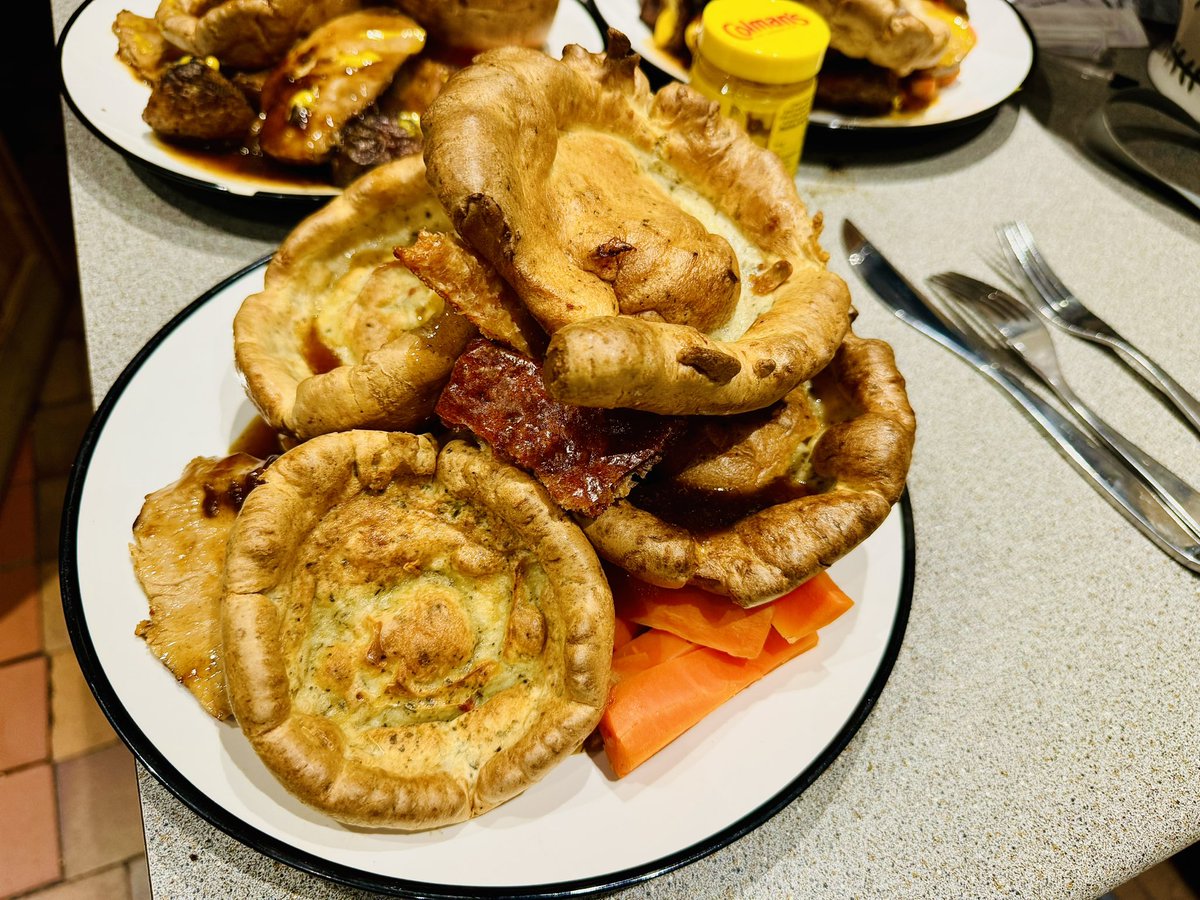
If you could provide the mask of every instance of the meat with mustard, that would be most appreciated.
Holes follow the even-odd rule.
[[[265,82],[262,93],[263,126],[258,139],[264,153],[282,161],[299,164],[318,164],[326,162],[343,142],[343,130],[349,121],[367,110],[390,85],[399,67],[411,56],[423,50],[426,33],[414,20],[388,9],[373,9],[342,16],[325,24],[295,46]]]

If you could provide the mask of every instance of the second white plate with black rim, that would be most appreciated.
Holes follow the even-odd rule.
[[[935,128],[962,125],[988,115],[1020,89],[1032,68],[1035,53],[1032,35],[1019,15],[1007,0],[969,0],[970,20],[978,38],[978,44],[962,63],[959,77],[954,84],[944,90],[930,107],[916,112],[881,116],[850,116],[817,109],[810,115],[810,127],[833,129],[866,129],[873,130]],[[686,82],[689,75],[680,61],[654,44],[651,30],[640,18],[640,0],[594,0],[596,9],[604,23],[627,34],[635,51],[642,55],[645,63],[669,77]]]
[[[237,173],[223,169],[200,153],[177,149],[156,138],[141,117],[151,91],[116,55],[117,40],[111,28],[118,12],[124,9],[152,18],[159,0],[85,0],[64,27],[58,46],[63,95],[78,118],[105,143],[163,176],[190,186],[228,194],[269,199],[319,198],[336,195],[341,189],[329,184]],[[567,43],[578,43],[597,53],[605,47],[599,31],[589,12],[575,0],[561,0],[547,42],[547,50],[557,57]]]
[[[575,754],[518,798],[468,823],[416,835],[345,827],[297,802],[271,776],[237,728],[211,719],[133,633],[148,608],[129,561],[130,528],[146,494],[175,480],[194,455],[222,455],[254,415],[232,364],[231,320],[244,297],[262,288],[263,261],[222,282],[182,311],[149,342],[120,376],[98,411],[82,444],[66,500],[60,574],[68,627],[86,678],[115,729],[147,768],[198,815],[258,852],[348,885],[392,893],[440,897],[541,897],[582,894],[632,884],[696,860],[764,823],[803,792],[842,750],[875,703],[894,662],[907,622],[914,572],[912,518],[906,497],[874,535],[830,570],[837,582],[858,602],[822,634],[820,645],[750,687],[622,780],[614,779],[602,755]]]

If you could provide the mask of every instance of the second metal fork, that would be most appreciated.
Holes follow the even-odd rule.
[[[1083,304],[1057,276],[1039,250],[1028,227],[1021,222],[999,225],[997,232],[1002,249],[1014,277],[1023,278],[1033,290],[1031,296],[1039,310],[1049,321],[1073,335],[1099,344],[1113,352],[1119,360],[1151,387],[1163,395],[1194,430],[1200,433],[1200,401],[1186,390],[1157,363]]]
[[[1107,445],[1127,462],[1176,514],[1184,526],[1200,538],[1200,494],[1155,460],[1112,428],[1075,394],[1062,372],[1050,334],[1041,320],[1028,306],[995,287],[965,275],[948,271],[932,277],[930,281],[960,303],[958,307],[992,332],[1002,345],[1017,353],[1026,366]]]

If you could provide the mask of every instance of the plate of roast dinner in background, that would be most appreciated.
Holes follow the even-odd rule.
[[[932,88],[932,81],[921,72],[902,78],[830,52],[818,80],[818,102],[810,117],[810,127],[833,129],[906,129],[954,126],[988,115],[1022,86],[1032,67],[1035,52],[1032,35],[1015,9],[1005,0],[968,0],[962,15],[939,2],[912,0],[926,4],[934,16],[947,22],[956,34],[961,33],[973,45],[961,47],[957,74],[949,84]],[[635,0],[593,0],[603,23],[628,35],[633,46],[649,68],[661,76],[687,82],[691,53],[676,39],[675,46],[661,47],[649,22],[656,21],[656,5]],[[698,7],[704,4],[690,3],[683,6]],[[835,94],[833,80],[840,79]],[[828,94],[827,105],[821,99]]]
[[[58,40],[63,96],[82,122],[105,143],[163,176],[197,187],[234,195],[267,198],[318,198],[336,195],[342,186],[385,157],[420,152],[419,109],[431,101],[435,85],[471,58],[470,50],[440,48],[431,40],[401,63],[390,86],[367,108],[338,123],[334,152],[315,161],[298,161],[295,153],[284,162],[263,152],[255,131],[266,112],[258,110],[271,69],[239,70],[214,59],[195,60],[169,45],[161,56],[151,48],[163,42],[154,21],[157,4],[152,0],[88,0],[74,13]],[[254,116],[244,134],[239,123],[227,126],[238,136],[216,140],[160,135],[142,118],[152,94],[150,80],[175,67],[196,77],[179,90],[190,92],[209,110],[220,107],[227,118]],[[561,0],[545,41],[546,51],[557,56],[566,44],[577,43],[596,53],[603,49],[603,41],[593,18],[577,0]],[[155,55],[154,63],[143,68],[144,77],[118,53],[120,29],[130,50],[125,56]],[[170,110],[154,121],[169,129],[173,126]],[[292,104],[287,112],[295,113],[294,95],[290,93],[278,102]],[[355,52],[351,67],[363,65],[364,54]]]

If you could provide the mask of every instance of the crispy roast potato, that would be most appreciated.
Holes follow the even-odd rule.
[[[581,745],[600,718],[607,695],[614,623],[611,595],[597,557],[580,531],[532,478],[459,441],[439,449],[427,435],[358,431],[317,437],[280,456],[245,504],[230,538],[222,613],[226,679],[236,721],[269,769],[300,800],[346,823],[420,830],[457,822],[486,811],[525,790]]]
[[[121,10],[114,19],[113,30],[118,39],[118,58],[132,69],[143,81],[153,85],[167,64],[180,57],[182,52],[164,38],[154,19],[140,16],[126,10]]]
[[[858,545],[882,523],[903,489],[913,447],[915,419],[890,347],[882,341],[858,338],[850,332],[829,365],[810,382],[797,387],[777,409],[718,419],[698,419],[645,484],[595,518],[584,522],[584,530],[601,556],[644,580],[669,588],[692,584],[726,596],[746,608],[774,599],[827,567]]]
[[[268,265],[263,291],[246,299],[234,320],[235,360],[249,395],[269,425],[302,438],[353,428],[409,429],[420,425],[429,415],[460,351],[477,332],[465,318],[446,309],[440,298],[393,258],[394,247],[413,242],[421,230],[444,231],[451,227],[427,187],[420,156],[410,156],[374,169],[294,229]]]
[[[274,64],[282,58],[295,41],[330,19],[360,8],[360,0],[161,0],[155,18],[165,39],[189,54],[200,56],[214,56],[233,69],[260,69]]]
[[[810,219],[781,163],[691,89],[675,83],[653,96],[625,37],[613,31],[605,56],[569,46],[561,63],[534,51],[512,48],[489,51],[451,79],[425,116],[425,157],[431,185],[465,243],[499,271],[551,337],[545,360],[545,380],[552,395],[566,404],[609,408],[626,407],[664,414],[729,414],[768,406],[828,363],[848,326],[849,294],[841,279],[827,271],[817,239],[821,223]]]

